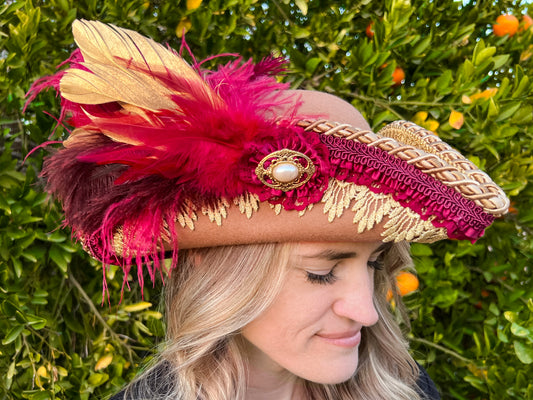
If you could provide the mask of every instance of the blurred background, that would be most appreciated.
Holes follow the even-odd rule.
[[[412,245],[418,275],[403,296],[411,322],[410,338],[413,356],[428,370],[446,399],[533,399],[533,287],[531,267],[533,215],[533,129],[533,27],[526,1],[388,0],[384,1],[252,0],[171,1],[153,0],[5,0],[0,7],[0,370],[0,399],[103,399],[131,379],[165,336],[160,306],[161,278],[145,286],[143,295],[135,282],[122,293],[123,271],[111,266],[106,272],[109,298],[103,301],[102,265],[89,258],[62,227],[60,208],[42,193],[42,183],[38,176],[46,148],[29,153],[44,141],[65,139],[68,131],[57,123],[59,100],[52,90],[40,94],[23,112],[26,91],[37,78],[52,74],[75,48],[70,27],[74,18],[95,19],[137,31],[179,50],[183,33],[197,60],[226,51],[257,60],[271,53],[284,56],[291,62],[285,78],[293,87],[326,91],[346,99],[362,112],[375,131],[395,119],[411,120],[429,129],[463,153],[502,186],[513,202],[509,214],[495,222],[477,243],[451,241],[428,245]],[[209,61],[205,68],[231,58]]]

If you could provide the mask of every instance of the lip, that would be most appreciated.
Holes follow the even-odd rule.
[[[361,340],[361,330],[355,331],[350,331],[335,333],[319,333],[315,335],[325,342],[341,347],[348,348],[352,348],[358,346]]]

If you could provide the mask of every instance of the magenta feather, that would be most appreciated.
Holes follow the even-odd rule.
[[[128,67],[125,74],[164,88],[160,96],[169,98],[173,106],[156,109],[144,108],[119,101],[85,104],[62,97],[62,116],[68,115],[68,123],[76,128],[61,150],[55,153],[45,161],[43,173],[47,180],[47,190],[62,201],[65,213],[65,224],[73,227],[74,233],[94,255],[105,262],[120,263],[128,274],[132,263],[140,265],[147,261],[151,277],[159,267],[159,256],[163,245],[161,233],[166,228],[170,237],[166,238],[176,253],[178,241],[173,226],[184,200],[192,200],[204,205],[223,197],[230,199],[247,192],[256,193],[265,198],[271,196],[257,181],[250,163],[263,152],[270,152],[272,143],[301,140],[301,130],[293,126],[297,106],[287,107],[296,102],[285,94],[286,84],[278,83],[273,75],[283,71],[285,60],[269,57],[256,64],[239,58],[213,71],[198,70],[199,74],[181,76],[168,69],[154,68],[147,63],[118,58],[108,62]],[[91,73],[92,58],[88,64],[81,52],[76,51],[70,59],[70,69],[38,82],[32,88],[30,100],[45,86],[60,88],[61,81],[66,75],[72,81],[68,71],[79,70]],[[119,228],[123,231],[124,253],[119,255],[114,254],[114,236]],[[289,208],[302,206],[290,201]],[[315,137],[311,142],[321,146]],[[307,154],[316,150],[304,149]]]

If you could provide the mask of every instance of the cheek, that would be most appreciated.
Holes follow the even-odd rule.
[[[243,335],[250,341],[255,344],[254,341],[282,347],[284,343],[292,346],[296,345],[299,340],[303,346],[305,341],[316,332],[321,317],[326,311],[328,307],[324,306],[324,301],[317,301],[317,296],[313,296],[308,294],[302,290],[282,290],[272,305],[261,315],[243,329]]]
[[[265,368],[270,371],[288,371],[294,375],[309,381],[325,384],[334,384],[342,382],[348,379],[354,374],[358,364],[358,348],[344,349],[324,343],[321,339],[317,338],[315,334],[330,327],[332,322],[336,320],[331,307],[331,296],[324,286],[311,285],[304,281],[303,288],[293,284],[290,290],[283,290],[268,310],[252,322],[242,329],[242,336],[253,345],[248,349],[252,369],[260,370]]]
[[[321,348],[317,346],[315,334],[325,327],[330,308],[328,296],[317,294],[317,287],[303,281],[301,285],[292,285],[290,290],[282,290],[272,305],[261,315],[242,329],[242,336],[249,342],[254,345],[250,354],[252,365],[262,365],[266,362],[272,367],[285,369],[300,377],[309,377],[309,370],[314,370],[314,365],[319,364],[318,372],[326,367],[316,362],[322,359]]]

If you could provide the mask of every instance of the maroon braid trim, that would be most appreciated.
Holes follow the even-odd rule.
[[[435,227],[446,227],[450,238],[472,240],[480,236],[486,227],[492,223],[495,217],[483,211],[481,207],[462,196],[452,188],[448,187],[422,171],[400,159],[378,148],[369,146],[356,141],[321,134],[321,140],[330,150],[330,160],[332,167],[332,175],[337,179],[367,186],[375,193],[390,193],[403,207],[408,207],[420,215],[426,221],[432,216],[437,217],[432,222]]]

